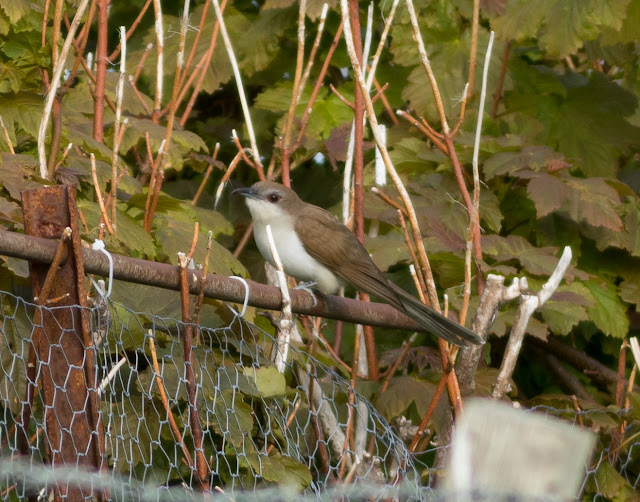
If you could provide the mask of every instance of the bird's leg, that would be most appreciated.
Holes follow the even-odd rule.
[[[298,290],[302,290],[306,292],[312,297],[313,303],[314,308],[317,304],[317,298],[312,289],[313,287],[317,285],[317,281],[310,281],[308,282],[300,282],[293,288]]]

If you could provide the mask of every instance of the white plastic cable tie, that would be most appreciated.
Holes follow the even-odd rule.
[[[112,254],[107,250],[103,241],[97,238],[92,245],[92,249],[96,251],[100,251],[106,255],[109,261],[109,280],[108,289],[106,293],[100,288],[96,288],[101,294],[104,298],[108,298],[111,294],[112,291],[113,273],[114,266]],[[97,285],[93,282],[95,287]]]
[[[245,297],[243,305],[242,311],[239,313],[229,306],[234,313],[240,317],[244,317],[247,309],[249,298],[250,291],[248,283],[244,278],[237,276],[230,276],[229,278],[238,280],[244,284],[245,290]]]

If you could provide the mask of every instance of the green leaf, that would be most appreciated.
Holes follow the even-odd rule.
[[[608,27],[618,30],[621,26],[629,0],[539,0],[534,2],[513,1],[509,3],[503,16],[496,18],[492,23],[492,28],[504,38],[523,40],[529,38],[538,38],[540,46],[552,56],[559,58],[576,52],[583,44],[583,40],[594,40],[604,27]]]
[[[44,102],[41,96],[27,92],[20,92],[15,94],[2,96],[2,105],[1,114],[13,144],[15,144],[18,130],[22,130],[36,139],[37,135],[44,106]]]
[[[545,173],[533,174],[527,186],[527,191],[536,205],[537,218],[542,218],[555,211],[566,213],[572,219],[577,222],[585,222],[592,226],[608,228],[615,231],[622,231],[622,221],[617,211],[620,207],[621,201],[617,191],[608,184],[608,180],[604,178],[591,178],[583,179],[565,176],[563,177],[555,176]]]
[[[278,489],[283,488],[297,494],[312,482],[312,477],[308,467],[289,456],[284,456],[278,453],[272,456],[260,458],[262,468],[261,473],[265,480],[277,483]],[[259,470],[259,465],[253,467]]]
[[[548,166],[550,162],[562,160],[563,156],[555,152],[550,148],[546,146],[527,146],[516,152],[500,152],[493,155],[483,162],[482,169],[486,180],[490,180],[497,176],[507,175],[511,175],[520,170],[527,168],[534,171],[539,171],[540,169]]]
[[[275,366],[265,366],[257,368],[251,367],[244,370],[247,377],[254,380],[260,394],[264,398],[269,398],[284,395],[287,391],[285,378],[283,373],[280,373]]]
[[[594,297],[595,305],[587,309],[591,320],[596,324],[596,326],[606,334],[621,339],[627,335],[629,328],[629,321],[626,312],[626,307],[622,302],[617,293],[616,288],[613,284],[603,281],[598,281],[593,279],[584,283]]]
[[[16,23],[24,16],[34,10],[39,13],[43,12],[42,5],[28,0],[0,0],[0,6],[9,18],[12,24]]]
[[[184,202],[178,211],[168,211],[164,214],[157,214],[154,219],[154,233],[156,240],[171,263],[178,264],[177,252],[188,252],[192,240],[195,220],[195,215]],[[248,277],[248,273],[244,267],[233,255],[230,251],[214,240],[211,247],[209,263],[209,272],[226,276],[237,275]],[[194,256],[196,262],[202,264],[205,258],[208,237],[205,231],[199,232],[197,247]]]
[[[104,238],[107,249],[113,252],[141,258],[153,259],[156,255],[156,251],[154,243],[151,237],[142,227],[139,222],[132,217],[126,212],[122,210],[121,203],[118,203],[116,210],[116,235],[106,234]],[[79,199],[77,203],[85,218],[94,238],[97,238],[101,212],[98,204],[87,200]]]
[[[166,127],[155,123],[149,119],[129,117],[129,124],[125,131],[120,147],[121,152],[126,152],[134,146],[138,145],[145,151],[146,147],[145,136],[148,132],[152,152],[156,154],[166,136]],[[180,171],[183,166],[183,157],[194,151],[207,151],[208,149],[206,144],[201,137],[189,131],[173,129],[168,147],[165,145],[164,150],[167,154],[166,166]]]
[[[251,434],[253,427],[253,411],[250,406],[240,399],[241,396],[235,390],[226,390],[215,394],[217,395],[213,399],[213,418],[210,423],[216,433],[228,439],[235,447],[240,448],[245,444],[246,438]]]
[[[9,153],[2,153],[0,156],[0,186],[4,187],[9,193],[12,198],[18,201],[21,201],[21,192],[25,190],[42,188],[43,184],[31,180],[39,166],[35,158],[25,154],[19,154],[13,155]]]
[[[561,302],[549,300],[543,307],[541,312],[544,320],[547,324],[550,330],[555,334],[567,335],[580,322],[590,320],[586,309],[583,305],[578,305],[567,302]]]
[[[603,459],[600,463],[593,478],[589,478],[589,483],[590,491],[597,493],[602,496],[610,499],[618,495],[628,483],[615,469],[608,460]]]
[[[516,258],[529,273],[535,275],[548,276],[554,271],[558,261],[558,249],[554,247],[537,248],[533,246],[524,238],[516,235],[511,235],[507,237],[502,237],[498,235],[484,235],[482,238],[482,249],[484,254],[492,257],[498,262],[507,262]]]
[[[536,115],[546,126],[546,143],[564,154],[588,176],[607,176],[614,177],[618,156],[640,142],[640,129],[631,125],[624,117],[631,115],[637,106],[637,98],[632,94],[599,72],[593,72],[587,77],[570,74],[561,78],[563,84],[567,89],[567,98],[561,101],[547,97],[537,108]],[[599,104],[593,107],[594,102]]]

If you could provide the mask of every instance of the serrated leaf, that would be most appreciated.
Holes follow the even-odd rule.
[[[603,459],[600,463],[593,478],[589,478],[589,484],[594,492],[599,494],[604,497],[610,499],[619,494],[628,483],[616,470],[607,459]]]
[[[41,13],[43,10],[41,5],[28,0],[0,0],[0,6],[9,18],[12,24],[16,23],[24,16],[34,10]]]
[[[527,168],[534,171],[537,171],[546,166],[552,160],[561,158],[563,156],[555,152],[550,148],[546,146],[528,146],[517,152],[500,152],[493,155],[483,162],[482,169],[485,179],[488,180],[500,175],[511,175],[520,170]]]
[[[152,152],[156,153],[159,149],[163,141],[166,137],[166,127],[155,123],[149,119],[129,117],[129,124],[125,131],[120,147],[121,151],[125,152],[134,146],[140,144],[146,149],[145,136],[148,132]],[[201,137],[187,130],[180,130],[174,129],[171,135],[171,139],[169,145],[164,147],[164,151],[167,152],[167,167],[171,167],[179,171],[183,168],[183,157],[191,152],[196,151],[207,150],[206,144]]]
[[[240,399],[235,390],[225,390],[217,393],[213,399],[213,419],[210,423],[214,430],[220,435],[225,437],[235,446],[239,448],[243,447],[247,436],[250,435],[253,428],[253,411],[250,406]]]
[[[41,118],[44,106],[44,102],[41,96],[27,92],[20,92],[15,94],[2,96],[2,107],[1,114],[12,141],[15,145],[17,130],[21,129],[33,137],[37,137]]]
[[[35,158],[25,154],[17,154],[13,155],[7,152],[3,152],[0,156],[0,185],[6,189],[14,200],[21,201],[21,191],[32,189],[42,188],[44,184],[39,183],[31,179],[35,174],[38,164]]]
[[[567,90],[567,98],[559,102],[553,99],[546,99],[537,110],[537,117],[546,124],[546,143],[564,154],[588,176],[604,176],[615,177],[616,160],[619,155],[628,151],[630,147],[640,141],[640,129],[631,125],[624,117],[631,115],[638,105],[636,96],[598,72],[594,72],[587,77],[575,75],[565,75],[561,79]],[[593,105],[594,101],[598,103],[597,107]]]
[[[586,308],[582,305],[578,305],[567,302],[561,302],[550,300],[543,306],[541,313],[544,320],[547,324],[550,330],[555,334],[567,335],[580,321],[585,321],[589,319]]]
[[[261,397],[268,398],[284,395],[287,391],[285,378],[283,373],[280,373],[275,366],[265,366],[257,368],[252,367],[244,369],[244,372],[249,379],[253,379]]]
[[[503,36],[501,37],[522,40],[529,38],[538,38],[540,46],[547,50],[551,55],[559,58],[573,53],[583,46],[583,40],[594,40],[605,27],[620,29],[629,0],[541,0],[534,2],[510,2],[503,15],[493,20],[491,27]]]
[[[527,186],[527,191],[536,206],[537,217],[542,218],[555,211],[561,211],[578,223],[584,222],[597,227],[604,227],[616,231],[622,230],[622,221],[618,213],[621,203],[620,197],[615,189],[610,186],[605,178],[591,178],[583,179],[565,176],[565,177],[554,176],[547,173],[538,173],[533,175]]]
[[[195,216],[183,210],[184,206],[181,206],[181,211],[169,211],[165,214],[158,214],[154,219],[154,236],[171,263],[177,264],[177,252],[188,252],[193,236]],[[233,275],[248,276],[246,269],[233,255],[230,251],[214,240],[211,249],[209,263],[209,272],[228,276]],[[197,263],[202,264],[205,257],[208,237],[205,232],[200,231],[194,257]]]
[[[142,228],[141,223],[122,210],[120,203],[116,207],[116,235],[105,234],[104,240],[108,250],[118,253],[136,257],[151,259],[156,258],[156,251],[154,243],[150,235]],[[81,210],[90,229],[93,233],[95,238],[97,238],[97,231],[101,216],[99,204],[81,199],[77,201],[79,209]]]
[[[298,462],[293,458],[279,454],[276,454],[272,456],[260,458],[260,465],[253,465],[254,469],[261,473],[265,480],[277,483],[278,489],[283,488],[285,492],[290,491],[291,494],[301,491],[311,483],[312,477],[308,467]]]
[[[482,237],[482,245],[483,253],[492,257],[501,262],[517,259],[528,272],[534,275],[548,276],[554,271],[558,261],[558,249],[554,247],[537,248],[532,245],[522,237],[515,235],[504,237],[497,235],[486,235]]]
[[[622,338],[627,335],[629,328],[629,321],[626,312],[626,307],[622,302],[617,293],[616,288],[613,284],[603,281],[590,280],[584,283],[593,296],[596,303],[593,307],[588,307],[588,311],[590,318],[596,325],[601,330],[606,334],[618,338]]]

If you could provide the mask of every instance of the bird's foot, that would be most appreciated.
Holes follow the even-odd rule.
[[[310,281],[308,282],[301,282],[297,284],[294,289],[306,291],[312,298],[313,302],[313,307],[317,306],[317,298],[315,294],[312,289],[313,287],[317,285],[317,281]]]

